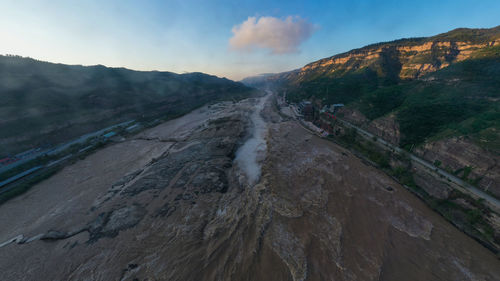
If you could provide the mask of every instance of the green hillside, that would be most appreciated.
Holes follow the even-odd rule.
[[[402,132],[401,146],[406,147],[421,144],[427,139],[436,139],[456,135],[467,135],[479,145],[496,152],[500,152],[500,46],[482,48],[475,52],[470,59],[452,64],[448,67],[428,74],[418,79],[408,80],[396,79],[392,70],[396,69],[389,58],[385,63],[379,63],[373,66],[327,77],[320,76],[298,83],[290,82],[282,84],[289,99],[296,102],[306,98],[322,104],[344,103],[349,107],[359,110],[371,120],[395,112]],[[452,32],[450,36],[460,36]]]
[[[456,135],[466,135],[470,137],[483,147],[499,152],[500,148],[500,56],[489,58],[475,59],[456,64],[430,75],[436,80],[426,81],[418,81],[407,83],[401,105],[396,108],[398,120],[403,134],[402,145],[418,144],[427,138],[438,139],[442,137]],[[362,102],[364,108],[368,107],[366,102]],[[366,108],[364,112],[370,112]]]
[[[126,120],[159,116],[174,116],[185,113],[206,103],[221,100],[241,99],[252,94],[253,90],[240,83],[200,73],[179,74],[154,71],[148,72],[134,71],[122,68],[109,68],[102,66],[78,66],[49,63],[15,56],[0,56],[0,156],[10,153],[14,153],[43,144],[54,144]]]

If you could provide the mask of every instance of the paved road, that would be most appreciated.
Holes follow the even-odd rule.
[[[356,129],[358,133],[368,139],[372,140],[376,138],[376,141],[389,149],[399,153],[407,153],[412,161],[421,165],[433,172],[434,172],[456,184],[457,188],[462,192],[469,195],[474,198],[479,198],[484,199],[487,205],[494,210],[500,213],[500,200],[471,185],[468,183],[444,170],[437,167],[427,161],[412,154],[398,147],[391,144],[367,131],[344,120],[337,118],[338,121],[349,127]],[[290,112],[295,116],[290,116],[298,121],[301,126],[308,131],[314,134],[317,134],[302,124],[295,107],[290,106]]]
[[[36,171],[44,167],[42,166],[37,166],[23,172],[16,175],[12,177],[0,182],[0,187],[2,187],[19,179]],[[11,189],[0,189],[0,194],[9,190]]]
[[[50,155],[54,155],[65,150],[66,149],[75,144],[80,144],[85,142],[89,139],[93,137],[96,137],[101,135],[105,132],[109,130],[112,130],[116,128],[121,126],[123,127],[135,121],[136,120],[130,120],[125,122],[124,122],[110,126],[106,128],[90,133],[84,135],[79,137],[78,138],[66,143],[60,145],[52,149],[45,154]]]
[[[65,150],[66,149],[75,144],[79,144],[83,143],[92,137],[101,136],[105,131],[114,129],[121,126],[126,126],[136,120],[131,120],[129,121],[123,122],[100,130],[95,132],[89,133],[69,142],[62,144],[54,148],[47,150],[41,151],[37,153],[16,162],[8,166],[3,167],[0,169],[0,173],[2,173],[18,166],[22,164],[37,158],[43,155],[54,155]],[[3,181],[0,181],[0,188],[5,186],[37,171],[43,168],[47,168],[59,163],[70,158],[74,154],[69,154],[57,160],[51,162],[46,165],[42,166],[37,166],[22,172]],[[4,193],[8,191],[15,186],[11,186],[0,189],[0,194]],[[92,146],[86,147],[88,148]]]
[[[23,164],[35,159],[44,155],[54,155],[65,150],[66,149],[75,144],[79,144],[83,143],[89,139],[100,135],[104,133],[105,131],[114,129],[120,126],[126,126],[136,120],[130,120],[128,121],[113,125],[95,132],[90,133],[86,134],[66,143],[61,144],[53,148],[41,150],[11,164],[1,167],[0,168],[0,173],[3,173]]]
[[[449,173],[444,170],[437,167],[427,161],[412,154],[407,152],[411,160],[415,162],[444,177],[457,185],[462,192],[468,194],[474,198],[481,198],[485,200],[488,204],[491,207],[499,212],[500,212],[500,201],[492,196],[473,186],[459,178]],[[373,140],[376,136],[344,120],[337,119],[346,126],[356,129],[360,134],[366,138]],[[400,153],[404,151],[402,149],[389,143],[378,137],[377,138],[377,142],[385,146],[390,149]]]

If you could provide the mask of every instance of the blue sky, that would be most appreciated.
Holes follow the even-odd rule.
[[[0,0],[1,13],[0,20],[0,54],[16,54],[54,62],[89,65],[98,64],[142,70],[161,70],[181,73],[199,71],[238,80],[246,76],[260,73],[285,71],[300,67],[312,61],[373,43],[407,37],[429,36],[460,27],[491,27],[500,25],[500,1],[463,1],[459,0],[409,1],[293,1],[237,1],[185,0],[177,1],[85,0],[64,1],[56,0]],[[270,42],[260,44],[260,40],[270,40],[269,35],[285,33],[288,29],[291,35],[299,26],[306,27],[292,47],[278,49]],[[235,29],[250,18],[255,18],[239,44],[254,43],[252,48],[236,48],[229,44]],[[273,26],[286,22],[289,17],[289,24],[283,24],[283,28]],[[271,19],[265,23],[259,19]]]

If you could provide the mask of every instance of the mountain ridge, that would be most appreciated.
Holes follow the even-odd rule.
[[[2,128],[0,132],[0,150],[3,154],[19,152],[46,143],[58,143],[101,128],[127,120],[164,115],[178,116],[204,104],[222,99],[237,99],[248,96],[253,90],[240,83],[198,72],[182,74],[156,71],[136,71],[124,68],[111,68],[100,65],[91,66],[56,64],[18,56],[0,56],[0,124]]]
[[[380,58],[381,55],[391,55],[395,48],[398,52],[403,51],[410,54],[406,59],[407,65],[402,64],[403,73],[398,73],[399,78],[405,79],[418,78],[426,74],[446,67],[455,62],[459,62],[468,59],[473,52],[486,47],[500,46],[500,25],[492,28],[458,28],[451,31],[428,37],[404,38],[383,42],[375,43],[320,59],[309,63],[300,68],[271,75],[258,75],[245,78],[240,81],[251,85],[264,82],[300,82],[330,76],[341,76],[350,70],[356,70],[371,66],[375,63],[374,59]],[[266,81],[249,81],[248,78],[261,76]],[[424,51],[416,57],[410,52],[420,52]]]
[[[432,163],[436,163],[499,197],[500,189],[496,187],[500,181],[500,166],[494,161],[500,154],[500,49],[500,26],[489,29],[456,29],[449,32],[426,38],[406,39],[374,44],[310,63],[300,69],[269,76],[252,86],[273,86],[291,102],[310,100],[317,108],[336,103],[342,103],[346,106],[338,112],[339,117],[364,128],[375,135],[410,151],[414,150]]]

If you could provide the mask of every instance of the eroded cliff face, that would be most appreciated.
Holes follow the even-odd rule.
[[[394,145],[399,145],[400,139],[400,131],[399,124],[396,120],[395,114],[390,114],[390,115],[378,118],[369,123],[367,130],[371,132],[385,140],[390,143]]]
[[[337,114],[343,119],[351,123],[361,127],[371,133],[377,136],[394,145],[399,145],[400,139],[400,131],[399,124],[396,119],[396,115],[392,114],[385,116],[372,120],[370,120],[363,115],[360,111],[352,108],[341,108]]]
[[[348,107],[342,107],[337,111],[337,115],[341,118],[342,118],[351,123],[360,126],[370,122],[370,120],[363,115],[359,110]]]
[[[0,206],[0,242],[0,256],[0,280],[302,280],[497,280],[500,275],[500,261],[490,252],[452,226],[385,174],[366,164],[343,148],[312,135],[295,122],[283,120],[269,103],[262,111],[267,126],[265,156],[257,162],[262,165],[260,179],[254,185],[235,160],[235,156],[246,141],[251,140],[252,116],[259,103],[253,99],[234,104],[228,103],[207,108],[155,127],[130,140],[110,146],[67,168],[23,195]]]
[[[484,149],[466,137],[462,136],[443,139],[436,141],[431,141],[415,148],[414,153],[431,163],[435,163],[446,170],[473,183],[482,189],[492,193],[496,196],[500,198],[500,158],[497,153]],[[401,135],[398,123],[394,114],[387,115],[373,120],[366,118],[360,111],[350,108],[343,108],[338,111],[345,120],[362,128],[394,145],[399,145]],[[419,180],[420,184],[424,186],[436,185],[436,190],[440,190],[444,193],[436,197],[440,198],[446,198],[443,194],[447,194],[449,190],[440,188],[440,184],[436,182],[432,183],[428,180]]]
[[[378,64],[386,64],[390,63],[395,64],[397,69],[399,78],[405,79],[412,78],[418,78],[424,75],[446,67],[453,63],[462,61],[471,58],[475,51],[488,47],[496,46],[500,45],[500,38],[483,43],[477,44],[468,42],[452,41],[441,41],[427,42],[420,44],[401,45],[395,44],[381,44],[381,46],[372,47],[370,46],[316,61],[303,67],[295,73],[291,73],[287,79],[293,83],[296,83],[307,79],[311,76],[340,74],[346,72],[372,66]]]
[[[416,149],[415,153],[433,163],[438,163],[443,168],[475,183],[484,190],[487,190],[500,198],[500,157],[495,153],[486,150],[473,143],[465,137],[454,137],[446,139],[428,143]]]

